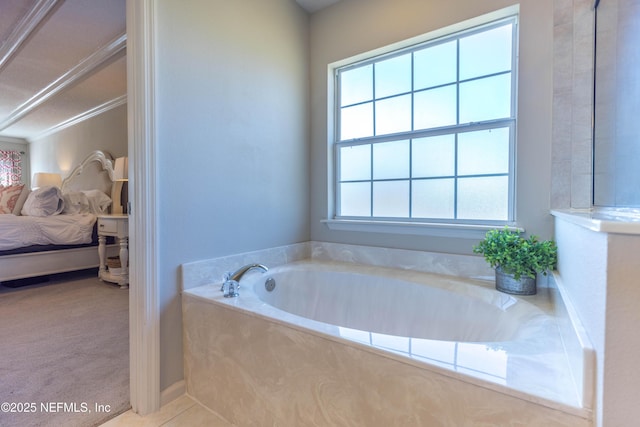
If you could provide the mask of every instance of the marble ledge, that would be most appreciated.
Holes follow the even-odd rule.
[[[551,210],[551,214],[558,219],[583,227],[592,231],[606,233],[636,235],[640,235],[640,211],[633,209],[562,209],[560,210]]]
[[[309,241],[299,243],[188,263],[182,265],[182,291],[205,285],[221,282],[224,274],[235,270],[241,266],[252,263],[262,263],[270,268],[297,261],[308,259],[323,261],[335,261],[409,270],[478,279],[493,280],[495,274],[482,257],[471,255],[463,255],[355,245],[326,242]]]

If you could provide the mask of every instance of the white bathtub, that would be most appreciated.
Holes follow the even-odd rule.
[[[304,263],[274,269],[263,275],[253,275],[251,279],[245,282],[245,289],[250,286],[260,300],[283,311],[309,319],[345,328],[395,336],[433,340],[473,342],[502,342],[533,335],[541,329],[548,326],[551,319],[538,308],[531,304],[494,290],[472,285],[467,281],[450,277],[417,275],[411,272],[340,264],[320,264]],[[272,292],[266,290],[265,283],[267,279],[275,280],[276,286]]]
[[[251,272],[242,279],[239,298],[222,298],[219,283],[189,289],[182,294],[185,335],[185,372],[188,394],[237,425],[262,425],[256,419],[280,425],[460,425],[491,415],[491,422],[508,424],[515,420],[530,425],[590,426],[590,411],[582,407],[555,320],[548,312],[548,295],[542,290],[537,296],[524,299],[496,292],[490,283],[410,271],[349,264],[302,261],[271,269],[268,273]],[[277,283],[273,291],[266,291],[265,282],[271,277]]]

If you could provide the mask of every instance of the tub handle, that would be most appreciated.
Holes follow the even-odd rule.
[[[226,280],[223,284],[222,288],[224,297],[227,298],[237,297],[239,294],[238,292],[239,284],[237,281],[233,280]]]
[[[231,273],[230,272],[226,272],[223,276],[223,282],[220,289],[221,292],[224,292],[225,288],[225,284],[229,281],[231,277]]]
[[[223,292],[223,296],[226,298],[236,297],[239,296],[238,290],[240,286],[238,281],[232,279],[232,273],[228,272],[224,274],[223,281],[220,291]]]

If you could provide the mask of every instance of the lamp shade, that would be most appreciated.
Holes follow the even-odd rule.
[[[60,187],[62,183],[61,175],[56,173],[34,173],[32,181],[32,188],[38,188],[46,186],[51,186]]]
[[[115,160],[114,173],[114,181],[128,181],[128,157],[120,157]]]

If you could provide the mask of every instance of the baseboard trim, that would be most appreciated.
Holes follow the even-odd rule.
[[[161,407],[176,399],[180,397],[186,393],[186,384],[185,380],[181,380],[176,382],[170,386],[161,391],[160,401]]]

